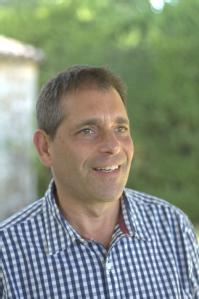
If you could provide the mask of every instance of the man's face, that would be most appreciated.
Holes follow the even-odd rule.
[[[51,169],[56,183],[58,194],[61,194],[64,200],[70,199],[88,203],[103,202],[107,202],[119,199],[122,193],[128,178],[131,163],[133,155],[133,143],[130,135],[129,122],[126,110],[122,101],[119,95],[115,89],[111,88],[107,90],[91,89],[82,89],[74,92],[63,98],[62,108],[66,116],[57,131],[55,137],[51,142],[50,146],[51,160]]]

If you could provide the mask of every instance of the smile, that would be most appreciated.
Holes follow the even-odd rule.
[[[114,166],[101,167],[103,168],[99,167],[100,168],[94,168],[94,170],[100,172],[109,173],[119,169],[121,167],[118,165],[112,165]]]

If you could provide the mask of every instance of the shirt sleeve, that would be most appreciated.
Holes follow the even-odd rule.
[[[0,298],[3,298],[3,281],[2,272],[2,268],[0,265]]]
[[[2,242],[2,232],[0,229],[0,298],[3,299],[7,298],[5,293],[5,289],[3,281],[4,280],[3,269],[3,260],[2,245],[3,247]]]
[[[0,298],[3,298],[3,278],[2,263],[2,247],[0,243]]]
[[[189,276],[190,282],[189,280],[190,290],[191,288],[190,293],[192,294],[192,298],[195,299],[199,299],[199,246],[197,238],[192,225],[187,218],[187,222],[185,226],[185,242],[186,250],[188,254]]]

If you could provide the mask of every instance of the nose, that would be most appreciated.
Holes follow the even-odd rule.
[[[100,152],[102,153],[115,154],[119,153],[121,147],[120,142],[113,132],[107,132],[103,134],[102,140],[100,144]]]

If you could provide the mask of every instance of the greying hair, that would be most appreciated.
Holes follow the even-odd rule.
[[[96,67],[81,65],[77,65],[71,67],[64,71],[60,73],[54,78],[45,84],[42,89],[37,102],[36,107],[36,112],[38,127],[43,130],[52,138],[55,136],[57,130],[63,119],[65,115],[62,111],[61,106],[61,101],[64,96],[76,90],[83,88],[95,88],[99,89],[106,90],[112,87],[118,92],[125,106],[126,98],[126,94],[125,89],[123,83],[120,78],[104,67]]]

